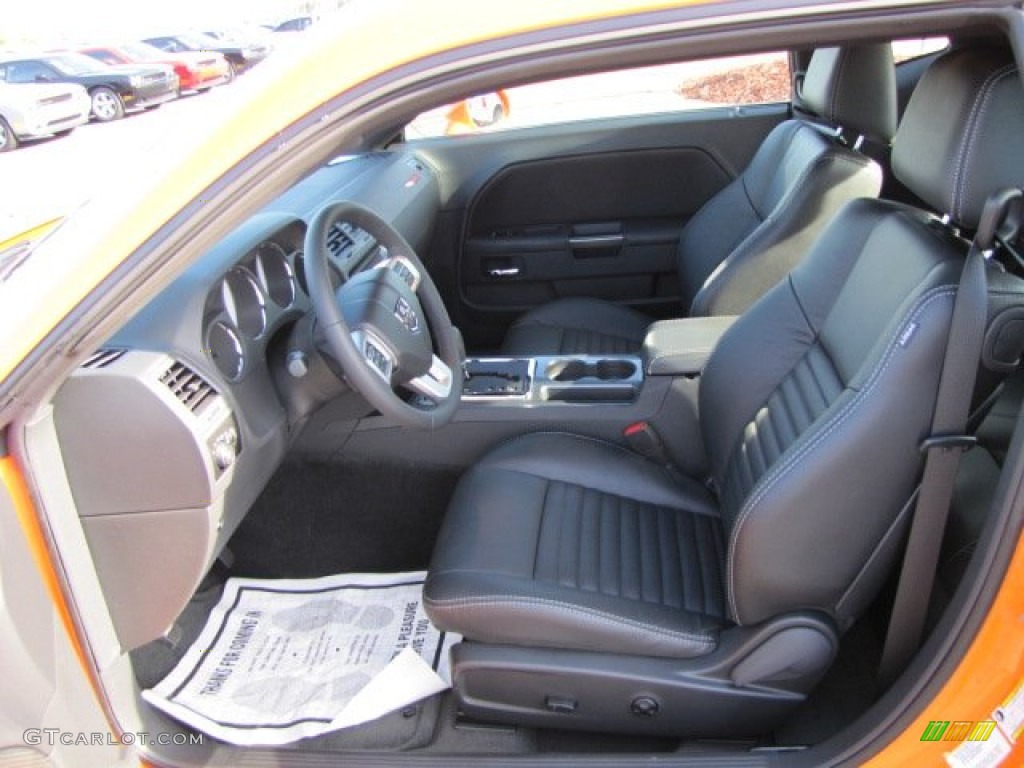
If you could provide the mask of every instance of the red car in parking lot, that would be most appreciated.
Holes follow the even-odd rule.
[[[115,65],[119,64],[156,62],[172,66],[180,80],[179,91],[203,91],[232,80],[232,70],[224,56],[214,51],[185,51],[170,53],[143,42],[131,42],[118,45],[84,47],[80,52],[106,64]]]

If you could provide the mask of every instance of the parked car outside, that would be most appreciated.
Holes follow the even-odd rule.
[[[67,135],[76,127],[88,122],[91,108],[90,97],[83,87],[72,84],[37,84],[33,83],[15,84],[0,82],[0,152],[13,150],[24,140],[53,135]]]
[[[170,53],[143,42],[128,42],[117,45],[103,46],[93,46],[81,49],[82,53],[107,65],[160,63],[172,67],[179,78],[179,92],[190,91],[205,91],[217,85],[229,82],[232,78],[232,71],[225,57],[221,54],[213,51],[205,52],[184,51],[179,53]]]
[[[179,79],[171,67],[156,64],[106,66],[87,56],[76,52],[59,52],[36,55],[0,58],[0,80],[10,83],[73,83],[85,87],[90,95],[92,117],[101,123],[122,118],[127,111],[155,107],[178,96]]]
[[[248,24],[240,24],[209,29],[202,33],[223,42],[228,41],[252,45],[265,46],[272,50],[274,46],[271,31],[263,26]]]
[[[167,52],[176,53],[187,51],[218,52],[227,59],[235,76],[250,69],[269,55],[270,47],[264,44],[256,43],[252,44],[234,40],[219,40],[201,32],[188,32],[177,34],[156,36],[145,38],[145,42]]]
[[[304,31],[313,25],[313,19],[307,15],[294,18],[280,22],[273,30],[275,33],[288,32],[299,32]]]

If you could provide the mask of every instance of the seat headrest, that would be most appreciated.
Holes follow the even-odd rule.
[[[830,48],[821,48],[814,51],[803,80],[800,96],[803,106],[831,124],[846,130],[848,134],[861,135],[888,143],[896,131],[898,116],[896,79],[891,44],[879,43]]]
[[[913,93],[894,141],[892,156],[893,174],[904,184],[937,212],[949,215],[954,224],[976,230],[984,203],[990,194],[1003,188],[1024,186],[1024,91],[1011,51],[996,47],[953,49],[935,61],[926,72]]]

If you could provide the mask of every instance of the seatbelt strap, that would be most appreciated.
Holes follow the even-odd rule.
[[[967,432],[968,418],[987,321],[988,306],[986,264],[996,240],[996,234],[1011,206],[1020,204],[1021,193],[1018,189],[996,193],[986,201],[977,233],[968,254],[957,290],[932,422],[931,435],[920,446],[926,458],[879,669],[879,682],[886,687],[903,670],[920,644],[961,455],[976,442]]]

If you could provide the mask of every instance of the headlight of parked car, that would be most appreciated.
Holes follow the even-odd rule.
[[[134,88],[138,88],[142,86],[144,81],[143,76],[139,75],[131,75],[129,78],[130,85]]]

